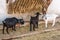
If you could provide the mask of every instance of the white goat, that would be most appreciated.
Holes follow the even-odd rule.
[[[59,15],[53,14],[46,14],[43,18],[43,19],[45,22],[45,27],[47,28],[48,21],[52,22],[51,21],[53,22],[52,27],[55,25],[56,19],[58,16]]]

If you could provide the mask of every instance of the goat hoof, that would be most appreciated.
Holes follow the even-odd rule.
[[[38,26],[35,26],[35,28],[38,28]]]
[[[30,31],[32,31],[31,29]]]
[[[36,28],[38,28],[37,26]]]
[[[9,34],[8,32],[7,34]]]
[[[47,26],[46,29],[48,28]]]
[[[15,29],[14,31],[16,31]]]
[[[52,27],[54,27],[53,25]]]
[[[4,32],[3,34],[5,34]]]
[[[35,30],[36,29],[32,30],[35,31]]]
[[[5,33],[3,32],[2,32],[3,34]]]
[[[55,25],[52,25],[53,28]]]

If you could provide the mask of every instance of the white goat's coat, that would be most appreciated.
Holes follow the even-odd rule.
[[[47,28],[48,21],[52,21],[53,22],[52,26],[56,25],[55,24],[56,20],[56,18],[59,16],[55,14],[46,14],[43,19],[45,22],[45,27]]]
[[[46,13],[47,13],[44,18],[45,23],[45,27],[47,27],[48,21],[52,21],[53,22],[52,26],[54,26],[56,21],[56,19],[59,15],[60,17],[60,7],[59,3],[60,5],[60,0],[52,0],[52,1],[48,8]],[[57,15],[56,16],[56,14],[57,14]],[[45,19],[46,18],[48,19]]]

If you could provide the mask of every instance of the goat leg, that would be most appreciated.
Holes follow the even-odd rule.
[[[30,31],[32,31],[32,24],[30,22]]]
[[[14,24],[13,28],[14,26],[13,30],[14,28],[14,31],[16,31],[15,26]]]
[[[13,26],[12,29],[13,30],[14,30]]]
[[[7,34],[8,33],[9,34],[8,30],[8,26],[6,29]]]
[[[35,23],[33,26],[33,31],[35,31]]]
[[[4,33],[5,26],[3,24],[3,35]]]
[[[38,28],[38,21],[36,24],[36,28]]]

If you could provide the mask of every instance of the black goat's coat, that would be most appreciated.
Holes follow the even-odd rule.
[[[18,22],[19,23],[23,24],[22,23],[24,24],[24,21],[21,22],[21,20],[18,19],[14,17],[10,18],[6,18],[3,22],[3,33],[4,35],[4,30],[6,26],[6,32],[9,33],[8,30],[8,28],[12,28],[12,30],[16,31],[15,26]],[[23,19],[22,18],[22,20],[23,20]],[[20,22],[19,22],[19,21],[20,21]]]
[[[35,17],[31,17],[30,22],[30,31],[34,30],[35,32],[35,28],[39,28],[38,27],[39,15],[40,15],[39,12],[37,12]]]
[[[35,31],[35,27],[36,28],[38,24],[38,19],[37,21],[36,17],[31,17],[30,22],[30,31],[32,31],[32,29]],[[32,26],[33,26],[34,27],[32,27]]]

